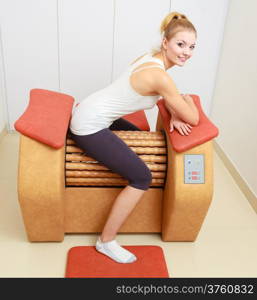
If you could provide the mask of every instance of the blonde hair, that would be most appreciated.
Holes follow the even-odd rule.
[[[197,37],[197,32],[194,26],[185,15],[177,12],[170,12],[162,21],[160,27],[160,32],[163,38],[165,37],[168,41],[179,32],[182,31],[189,31],[194,32]],[[161,47],[152,49],[152,54],[154,54],[161,51],[162,47],[162,44]]]

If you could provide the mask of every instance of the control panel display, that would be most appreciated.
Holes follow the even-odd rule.
[[[202,154],[185,154],[184,157],[184,183],[187,184],[203,184],[204,182],[204,155]]]

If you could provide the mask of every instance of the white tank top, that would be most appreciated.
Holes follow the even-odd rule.
[[[72,118],[71,116],[70,127],[71,132],[77,135],[84,135],[91,134],[108,127],[117,119],[118,119],[125,115],[138,111],[152,108],[156,103],[160,97],[159,95],[155,96],[143,96],[136,92],[132,87],[129,80],[131,74],[138,65],[148,62],[157,62],[160,66],[149,66],[141,67],[140,70],[144,68],[155,67],[161,68],[165,71],[164,63],[159,59],[152,56],[151,53],[147,53],[137,61],[131,65],[113,82],[108,86],[90,95],[81,101],[77,106],[73,107]]]

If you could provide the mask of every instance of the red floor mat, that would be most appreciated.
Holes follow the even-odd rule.
[[[162,248],[158,246],[122,246],[133,253],[137,256],[137,262],[126,264],[118,263],[106,256],[96,251],[95,246],[78,246],[70,249],[68,253],[65,278],[104,278],[108,277],[117,278],[127,278],[131,277],[138,278],[168,278],[169,275]]]

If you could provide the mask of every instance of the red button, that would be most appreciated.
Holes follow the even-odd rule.
[[[199,178],[196,176],[192,176],[192,180],[197,180]]]
[[[196,171],[194,171],[193,170],[192,175],[198,175],[200,173]]]

